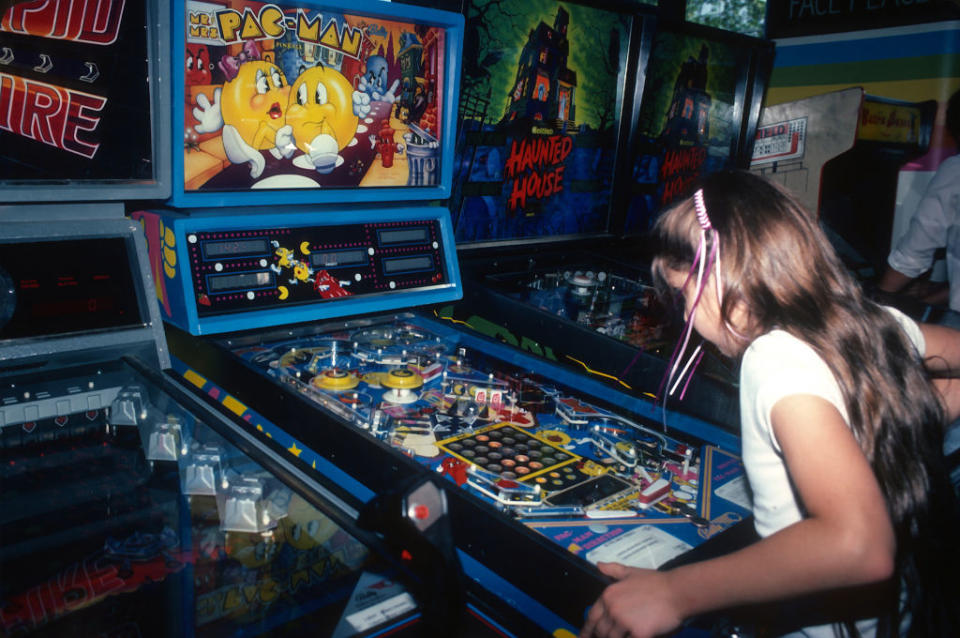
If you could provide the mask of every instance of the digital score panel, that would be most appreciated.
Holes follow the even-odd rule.
[[[383,211],[355,210],[336,212],[294,211],[287,213],[240,211],[214,214],[203,211],[185,215],[169,211],[133,213],[145,229],[163,318],[197,335],[395,309],[415,305],[455,300],[462,295],[448,211],[441,207]]]
[[[445,284],[438,222],[434,220],[381,224],[353,224],[224,232],[196,232],[187,235],[192,282],[196,295],[198,316],[203,317],[229,312],[317,303],[348,297]]]
[[[145,321],[134,286],[128,244],[122,236],[52,241],[18,241],[0,240],[0,339],[22,339],[68,335],[141,326]]]

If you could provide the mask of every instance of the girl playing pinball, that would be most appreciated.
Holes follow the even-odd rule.
[[[817,613],[781,614],[768,629],[773,633],[809,636],[960,636],[957,533],[960,517],[942,453],[944,426],[960,416],[960,333],[941,326],[919,325],[894,309],[881,307],[867,299],[835,254],[814,218],[781,188],[749,172],[720,172],[707,177],[695,194],[663,214],[655,227],[659,248],[652,265],[655,280],[683,300],[687,324],[669,367],[667,389],[676,388],[689,365],[680,365],[693,331],[728,355],[740,358],[740,399],[743,459],[752,492],[758,542],[723,556],[662,571],[642,570],[608,562],[597,566],[614,579],[590,610],[580,636],[657,636],[680,627],[687,618],[710,611],[782,601],[797,610],[801,599],[857,600],[866,605],[840,605],[839,613],[828,613],[822,604],[807,607]]]

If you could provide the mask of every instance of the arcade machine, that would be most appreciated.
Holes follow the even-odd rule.
[[[200,401],[178,380],[161,372],[169,360],[139,225],[121,218],[45,223],[6,221],[0,230],[0,442],[2,488],[0,624],[4,635],[128,635],[147,636],[302,635],[307,631],[329,636],[432,635],[456,626],[468,636],[506,636],[481,602],[461,588],[454,555],[442,542],[447,521],[441,490],[429,482],[411,486],[399,502],[418,515],[358,507],[359,502],[275,445],[259,440],[220,404]],[[413,558],[401,562],[395,547],[409,548]]]
[[[855,142],[864,93],[862,88],[853,87],[764,107],[762,112],[755,139],[750,169],[767,179],[783,184],[811,213],[820,209],[821,181],[823,169],[826,163],[852,148]]]
[[[666,429],[644,404],[512,348],[456,328],[421,311],[382,312],[409,299],[442,298],[447,289],[430,290],[432,279],[450,280],[454,264],[449,235],[438,234],[440,249],[421,243],[414,256],[394,257],[390,238],[414,232],[428,234],[432,223],[448,230],[447,218],[431,220],[422,216],[402,226],[379,210],[362,217],[352,210],[348,224],[328,209],[321,219],[307,211],[290,210],[292,215],[177,216],[137,213],[150,227],[152,215],[175,239],[176,271],[166,290],[171,309],[185,310],[165,317],[176,370],[201,393],[220,400],[269,439],[340,484],[362,501],[424,475],[442,476],[450,504],[452,535],[468,578],[510,599],[548,634],[559,628],[574,632],[605,582],[590,563],[613,559],[655,568],[710,551],[710,538],[726,544],[723,532],[751,516],[735,437],[709,424],[671,413]],[[327,261],[357,252],[368,256],[365,262],[337,269],[370,284],[332,302],[310,289],[315,298],[292,307],[266,284],[255,296],[216,290],[217,281],[272,276],[282,257],[275,253],[235,256],[237,267],[217,252],[224,246],[261,248],[292,240]],[[428,275],[384,272],[395,259],[437,263]],[[358,308],[369,311],[352,319],[334,318],[340,303],[348,315]],[[263,259],[267,265],[233,273]]]
[[[930,145],[932,128],[937,108],[936,100],[913,103],[866,94],[863,99],[855,142],[852,148],[826,164],[823,171],[819,214],[823,224],[840,256],[861,281],[870,281],[882,273],[890,250],[899,171],[904,164],[925,154]]]
[[[444,493],[428,482],[410,484],[367,508],[268,441],[259,441],[221,403],[200,401],[167,371],[170,361],[140,227],[125,217],[121,200],[163,200],[171,194],[169,76],[170,29],[159,3],[61,2],[0,4],[0,203],[0,267],[0,538],[0,630],[5,635],[302,635],[306,628],[330,636],[436,635],[439,627],[461,626],[466,635],[510,635],[468,585],[463,587],[449,546]],[[518,635],[531,635],[519,617],[509,622]]]
[[[443,485],[456,554],[467,580],[504,601],[545,634],[571,635],[608,581],[591,563],[612,559],[653,568],[692,559],[748,541],[750,508],[735,437],[712,425],[680,414],[654,415],[648,404],[434,317],[431,307],[457,300],[463,294],[449,210],[426,200],[451,192],[458,70],[463,19],[457,14],[382,3],[354,3],[348,8],[320,2],[239,12],[190,2],[174,7],[174,24],[259,24],[266,36],[253,42],[264,57],[290,38],[284,59],[300,78],[331,69],[308,64],[301,26],[316,23],[345,42],[353,35],[360,69],[384,69],[375,79],[392,94],[355,89],[350,102],[369,107],[334,157],[316,158],[308,176],[295,158],[310,155],[314,146],[293,153],[293,169],[277,147],[245,152],[242,163],[226,147],[246,142],[236,126],[198,143],[202,152],[225,153],[216,174],[196,182],[190,141],[175,169],[172,202],[178,209],[143,210],[131,214],[144,228],[174,368],[200,394],[222,404],[251,426],[259,438],[337,483],[353,498],[367,504],[406,485],[431,478]],[[370,130],[388,122],[397,139],[414,140],[429,130],[436,140],[430,174],[415,172],[410,144],[386,170],[382,147],[369,163]],[[187,76],[177,74],[173,127],[198,128],[184,114],[197,115],[233,89],[230,85],[180,92]],[[240,63],[237,77],[261,68],[269,91],[290,86],[287,122],[295,112],[302,81],[262,60]],[[432,86],[420,118],[403,104],[391,69],[396,63],[410,86]],[[241,44],[206,43],[206,51],[215,66]],[[189,50],[196,44],[190,29],[174,36],[174,51]],[[356,164],[355,184],[326,183]],[[330,60],[333,39],[310,53]],[[308,102],[320,89],[306,84]],[[180,97],[198,105],[180,110]],[[222,200],[233,205],[204,208]]]
[[[594,227],[579,226],[577,242],[565,241],[548,227],[504,227],[497,246],[465,231],[472,226],[467,213],[480,197],[464,196],[456,229],[466,283],[464,299],[445,313],[489,335],[501,338],[635,395],[655,399],[671,392],[661,386],[677,332],[674,313],[656,297],[644,258],[644,236],[659,210],[681,194],[696,176],[722,168],[748,165],[761,99],[772,61],[772,43],[698,25],[673,23],[638,15],[643,24],[635,96],[623,106],[619,120],[630,125],[629,137],[609,145],[611,157],[615,149],[634,157],[632,170],[603,186],[604,196],[591,208]],[[721,425],[734,433],[739,429],[734,365],[710,349],[687,387],[677,387],[670,400],[674,408]],[[555,197],[540,200],[534,219],[582,215],[583,207],[567,199]],[[510,139],[501,149],[466,144],[460,155],[463,164],[485,156],[488,175],[491,155],[508,153]],[[486,195],[482,200],[499,202],[498,218],[509,219],[509,198]],[[474,175],[482,173],[483,164],[475,167],[464,189],[477,186]],[[590,94],[580,94],[577,107],[590,107]],[[554,246],[536,250],[535,242],[554,242]],[[461,99],[462,120],[471,122],[464,103]],[[604,231],[621,236],[617,239],[595,235]],[[622,81],[623,75],[612,74],[610,82]]]

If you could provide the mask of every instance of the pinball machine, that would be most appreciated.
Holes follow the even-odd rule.
[[[459,586],[441,544],[423,542],[443,526],[444,509],[437,490],[427,482],[403,495],[411,508],[430,508],[420,531],[409,528],[398,545],[411,548],[414,557],[402,562],[390,542],[404,526],[395,513],[366,512],[342,489],[268,441],[260,441],[220,404],[199,400],[177,377],[163,372],[169,360],[139,225],[121,217],[59,222],[7,221],[0,232],[0,359],[2,363],[0,421],[2,484],[0,626],[4,635],[56,636],[65,635],[146,636],[302,635],[305,631],[329,636],[430,635],[453,626],[470,636],[527,635],[522,619],[510,619],[511,633],[497,628],[506,620]],[[372,532],[382,518],[390,518],[390,533]]]
[[[170,207],[147,206],[129,214],[143,228],[173,369],[195,394],[237,416],[251,435],[335,484],[364,511],[375,511],[423,481],[440,487],[451,528],[446,539],[468,585],[531,626],[527,634],[575,635],[588,608],[608,582],[593,563],[613,558],[639,566],[660,567],[727,550],[751,540],[750,507],[736,437],[710,422],[656,407],[465,329],[438,310],[463,296],[454,225],[444,205],[454,188],[458,95],[465,22],[460,14],[397,4],[306,0],[284,6],[248,3],[227,10],[199,2],[173,3],[173,56],[203,60],[213,72],[196,83],[189,66],[174,71],[173,130],[184,131],[182,151],[175,149]],[[290,125],[274,127],[269,111],[255,133],[223,106],[237,85],[256,92],[261,83]],[[301,127],[298,108],[322,106],[317,96],[346,92],[352,113],[343,129]],[[578,13],[563,11],[540,35],[554,39]],[[429,508],[404,508],[410,520],[429,515]],[[594,23],[622,28],[619,13]],[[587,149],[603,145],[582,129]],[[569,85],[569,72],[556,77]]]
[[[633,17],[638,49],[626,56],[636,61],[633,75],[611,75],[607,83],[627,82],[619,117],[625,128],[609,138],[604,149],[613,164],[593,164],[602,168],[592,183],[604,185],[587,205],[572,205],[559,197],[544,197],[516,209],[506,168],[493,170],[491,157],[509,157],[510,141],[492,137],[486,142],[468,136],[458,151],[461,164],[469,163],[462,198],[451,203],[465,284],[463,300],[446,308],[443,312],[483,333],[572,368],[621,391],[653,401],[666,401],[672,408],[736,431],[740,430],[736,365],[707,345],[694,377],[678,388],[662,388],[679,328],[676,311],[659,299],[649,276],[647,233],[660,210],[682,195],[696,177],[724,168],[749,166],[763,95],[772,63],[773,45],[768,41],[692,24],[672,22],[659,15],[639,12]],[[481,201],[491,209],[493,236],[474,233],[473,211]],[[572,216],[591,223],[565,224],[574,234],[553,231],[557,220]],[[465,122],[483,121],[461,100],[461,115]],[[580,95],[580,113],[586,113],[591,97]],[[480,125],[495,132],[503,125]],[[479,20],[495,19],[481,12]],[[584,43],[572,40],[570,50]],[[589,125],[590,115],[580,117]]]
[[[157,201],[171,197],[169,58],[171,36],[166,3],[60,2],[3,4],[0,18],[3,46],[0,53],[0,281],[0,538],[0,633],[7,635],[189,636],[322,634],[331,636],[434,635],[451,627],[468,636],[534,635],[527,620],[493,599],[495,610],[465,582],[446,541],[448,522],[443,492],[426,479],[365,504],[267,440],[258,440],[225,405],[196,396],[172,373],[142,228],[126,217],[123,201]],[[209,74],[208,62],[193,58],[186,65]]]
[[[430,208],[413,209],[419,216],[391,222],[384,210],[352,211],[342,219],[334,212],[227,216],[136,212],[147,228],[161,224],[169,230],[179,266],[165,293],[175,314],[165,315],[174,368],[199,393],[223,403],[260,434],[364,502],[423,476],[440,477],[449,501],[452,539],[467,579],[506,599],[544,632],[575,631],[605,582],[592,563],[610,559],[653,568],[725,550],[750,538],[750,507],[736,437],[719,427],[683,414],[662,414],[645,401],[625,395],[509,346],[472,333],[436,316],[429,301],[459,292],[447,216],[430,220]],[[326,276],[298,289],[296,306],[275,289],[296,280],[288,267],[265,296],[218,289],[217,281],[256,281],[256,272],[269,279],[282,258],[287,243],[336,271],[334,282],[353,282],[338,296],[324,298]],[[433,264],[430,272],[385,272],[383,264],[399,259]],[[389,243],[395,236],[407,239],[419,232],[423,238],[417,248],[395,258]],[[348,263],[356,250],[366,256],[362,263]],[[225,244],[234,252],[228,263]],[[430,235],[431,222],[441,231]]]

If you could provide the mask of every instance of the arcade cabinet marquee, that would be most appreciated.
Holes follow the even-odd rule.
[[[169,59],[169,33],[160,17],[160,2],[129,2],[122,0],[61,0],[57,2],[0,2],[0,169],[0,201],[118,200],[135,197],[164,198],[170,194],[169,98],[164,90]]]
[[[364,0],[354,2],[303,0],[291,3],[234,2],[228,5],[190,0],[173,3],[174,98],[173,128],[183,147],[173,152],[174,184],[171,203],[176,207],[289,203],[346,202],[440,199],[450,196],[463,21],[460,14]]]

